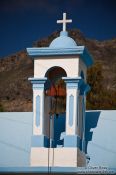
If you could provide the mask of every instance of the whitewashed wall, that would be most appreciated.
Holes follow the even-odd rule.
[[[48,69],[52,68],[50,67],[58,66],[62,68],[66,71],[67,75],[67,77],[78,77],[79,75],[79,59],[78,57],[74,57],[70,56],[72,57],[55,57],[51,58],[47,57],[46,58],[42,57],[44,58],[39,58],[34,60],[34,77],[41,78],[43,78],[45,75]]]

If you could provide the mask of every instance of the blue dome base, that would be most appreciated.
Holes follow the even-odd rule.
[[[70,37],[68,36],[68,32],[64,31],[61,31],[60,34],[60,36],[53,40],[50,45],[49,47],[52,48],[72,48],[77,46],[76,42]]]

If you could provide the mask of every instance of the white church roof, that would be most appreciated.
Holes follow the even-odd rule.
[[[31,112],[1,112],[0,115],[0,171],[2,171],[2,167],[25,167],[29,168],[30,164],[29,165],[30,158],[31,140],[32,132],[32,128],[33,122],[32,121],[33,113]],[[110,111],[106,111],[102,110],[104,111],[88,111],[86,114],[86,139],[88,140],[87,149],[87,153],[89,154],[90,158],[90,162],[89,166],[103,166],[111,168],[116,168],[116,133],[116,116],[116,111],[108,110]]]

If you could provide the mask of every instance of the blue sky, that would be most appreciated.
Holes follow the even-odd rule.
[[[62,13],[65,12],[67,13],[67,18],[73,20],[73,23],[68,25],[68,29],[76,28],[81,30],[81,31],[86,37],[91,38],[98,40],[104,40],[109,39],[116,38],[116,0],[0,0],[0,57],[6,56],[21,50],[27,47],[31,47],[33,42],[37,40],[45,37],[49,35],[53,32],[57,30],[61,30],[62,28],[61,24],[56,24],[56,20],[62,18]]]

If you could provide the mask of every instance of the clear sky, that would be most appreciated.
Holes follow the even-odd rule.
[[[116,38],[116,0],[0,0],[0,57],[8,55],[14,53],[23,49],[27,47],[31,47],[33,42],[37,40],[45,37],[49,35],[53,32],[57,30],[61,30],[62,28],[61,24],[56,24],[56,19],[62,19],[62,13],[65,12],[67,13],[67,18],[73,20],[73,23],[68,25],[68,29],[77,28],[81,30],[81,31],[86,37],[101,40]]]

